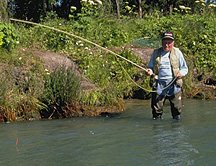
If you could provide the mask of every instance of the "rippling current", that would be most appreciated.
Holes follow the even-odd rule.
[[[150,101],[135,100],[127,101],[126,107],[126,111],[119,115],[109,117],[76,118],[60,120],[50,120],[27,122],[21,122],[6,124],[0,124],[0,140],[1,144],[0,153],[0,165],[9,166],[88,166],[181,166],[212,166],[216,165],[216,101],[189,100],[185,100],[182,118],[180,121],[172,120],[168,104],[165,108],[164,115],[162,120],[151,120]]]

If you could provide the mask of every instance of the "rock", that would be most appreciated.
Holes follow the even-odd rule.
[[[76,64],[70,59],[65,55],[64,55],[57,53],[49,51],[31,50],[26,50],[35,56],[39,57],[44,63],[44,67],[50,71],[54,71],[56,68],[61,67],[72,68],[77,76],[81,79],[81,89],[84,90],[91,90],[97,87],[89,80],[84,76],[83,75]]]

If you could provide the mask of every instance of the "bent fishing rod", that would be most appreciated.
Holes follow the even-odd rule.
[[[97,44],[93,42],[81,37],[76,35],[62,30],[52,27],[51,27],[41,24],[33,22],[22,20],[11,18],[10,19],[11,21],[20,22],[28,24],[30,24],[42,27],[49,29],[65,34],[69,36],[71,36],[75,38],[77,38],[81,40],[87,42],[85,43],[89,43],[99,48],[116,56],[124,60],[141,69],[145,71],[146,73],[147,69],[137,64],[132,61],[125,58],[126,57],[121,56],[118,54],[112,51]]]
[[[41,24],[33,22],[22,20],[18,19],[10,18],[11,21],[24,23],[33,25],[46,28],[58,32],[68,35],[81,40],[85,42],[93,45],[99,48],[116,56],[117,57],[122,59],[143,70],[143,71],[147,72],[148,69],[145,68],[124,57],[110,50],[95,43],[79,36],[62,30],[56,28]],[[164,90],[168,88],[170,86],[175,82],[177,78],[176,77],[164,88],[162,89]],[[133,81],[136,85],[146,91],[150,92],[154,92],[156,91],[149,90],[142,87]],[[152,76],[156,76],[153,72]]]

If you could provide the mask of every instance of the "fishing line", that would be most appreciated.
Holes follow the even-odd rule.
[[[124,57],[119,55],[112,51],[97,44],[86,39],[76,35],[62,30],[52,27],[51,27],[44,25],[28,21],[21,20],[12,18],[10,18],[11,21],[20,22],[28,24],[36,25],[42,27],[53,30],[59,32],[66,34],[75,38],[77,38],[81,40],[91,44],[99,48],[116,56],[132,64],[141,69],[145,71],[147,71],[147,69],[142,67],[142,66],[139,65],[130,60],[129,60]]]
[[[147,89],[140,85],[132,79],[128,72],[127,72],[121,63],[118,58],[116,58],[117,62],[118,62],[122,69],[133,83],[140,88],[147,92],[151,93],[152,92],[157,92],[150,89]]]
[[[28,21],[18,19],[10,18],[11,21],[20,22],[33,25],[42,27],[56,31],[73,37],[81,40],[87,43],[89,43],[105,51],[106,52],[108,52],[116,56],[117,57],[122,59],[143,70],[146,72],[147,72],[147,69],[141,66],[126,58],[112,51],[97,44],[93,42],[81,37],[76,35],[59,29],[45,25],[41,24]],[[128,73],[120,63],[119,61],[118,61],[124,71],[128,76],[134,84],[135,84],[142,89],[148,92],[154,92],[156,91],[149,90],[139,85],[132,79]],[[170,84],[163,89],[166,89],[167,88],[174,83],[175,79],[172,80]]]

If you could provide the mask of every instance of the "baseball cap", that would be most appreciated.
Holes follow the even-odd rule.
[[[165,39],[170,39],[174,40],[174,36],[172,32],[164,32],[162,35],[162,40]]]

